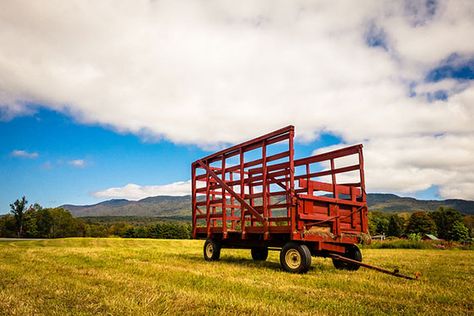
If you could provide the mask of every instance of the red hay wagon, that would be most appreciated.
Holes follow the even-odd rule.
[[[353,262],[362,260],[361,252],[355,244],[364,239],[368,231],[367,207],[365,190],[362,145],[356,145],[300,159],[294,158],[294,126],[284,128],[202,158],[192,164],[192,194],[193,238],[207,239],[204,245],[204,258],[211,261],[219,259],[221,248],[237,248],[250,249],[253,260],[267,260],[268,250],[280,250],[280,261],[283,268],[289,272],[304,273],[311,267],[311,256],[332,257],[335,267],[339,269],[357,270],[361,266]],[[335,258],[351,258],[353,263]]]

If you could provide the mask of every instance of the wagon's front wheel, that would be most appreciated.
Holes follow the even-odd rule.
[[[346,248],[345,252],[344,257],[361,262],[362,262],[362,255],[360,249],[355,245],[347,245]],[[360,265],[353,263],[346,262],[335,259],[332,259],[334,267],[337,269],[342,270],[346,270],[355,271],[359,269]]]
[[[211,239],[207,239],[204,245],[203,254],[204,252],[204,259],[207,261],[215,261],[219,260],[220,256],[221,247],[220,246],[217,242]]]
[[[280,253],[280,262],[283,268],[287,271],[293,273],[306,273],[309,269],[311,265],[311,254],[309,249],[306,245],[293,242],[289,242],[283,247]]]
[[[266,247],[261,247],[257,248],[253,248],[251,249],[251,253],[253,260],[258,261],[265,261],[268,257],[268,248]]]

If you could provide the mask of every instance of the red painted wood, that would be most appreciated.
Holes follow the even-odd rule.
[[[294,159],[294,126],[290,126],[217,152],[193,163],[191,172],[192,186],[193,238],[205,238],[219,234],[220,238],[229,238],[229,233],[242,239],[255,238],[261,233],[261,239],[270,241],[279,234],[286,234],[284,238],[313,242],[321,242],[322,249],[341,249],[336,243],[351,243],[357,241],[357,235],[367,233],[368,225],[362,145],[356,145],[301,159]],[[312,235],[307,232],[317,225],[324,226],[330,226],[333,237]],[[337,183],[338,175],[355,171],[359,178],[349,183]],[[356,164],[336,167],[336,159],[351,156],[358,160]],[[281,148],[280,152],[268,152],[270,148]],[[331,168],[322,171],[322,164]],[[320,177],[329,177],[329,181],[323,181]],[[269,146],[278,143],[278,147]],[[260,156],[254,156],[260,150]],[[206,224],[201,226],[204,219]]]

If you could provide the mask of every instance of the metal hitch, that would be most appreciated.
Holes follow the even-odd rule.
[[[396,269],[393,271],[371,265],[355,260],[336,254],[329,254],[329,257],[342,261],[350,263],[359,265],[359,266],[363,267],[394,276],[410,280],[417,280],[422,275],[419,272],[415,273],[415,277],[404,275],[400,273],[398,269]]]

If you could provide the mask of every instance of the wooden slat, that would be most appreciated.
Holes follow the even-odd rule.
[[[333,188],[332,184],[317,181],[311,180],[310,179],[310,184],[312,187],[314,191],[318,191],[333,192]],[[338,193],[349,195],[351,194],[351,186],[344,185],[340,184],[335,185],[337,186]],[[302,188],[308,188],[308,181],[305,179],[299,179],[299,186]],[[356,188],[356,193],[358,196],[361,194],[361,190],[358,188]]]
[[[342,157],[351,155],[358,154],[361,149],[362,149],[362,145],[360,144],[328,152],[322,154],[316,155],[309,157],[295,160],[294,162],[295,166],[299,166],[319,162],[325,161],[330,159],[334,159]]]
[[[224,216],[223,215],[222,213],[217,213],[215,214],[211,214],[210,217],[212,219],[220,219]],[[235,216],[231,216],[227,215],[227,220],[240,220],[240,217]],[[198,219],[202,219],[206,218],[206,214],[202,214],[204,215],[196,215],[197,220]]]
[[[211,200],[209,201],[209,205],[214,206],[220,204],[222,204],[222,199],[217,199],[219,200]],[[197,204],[195,205],[199,206],[203,206],[207,205],[207,201],[200,201],[195,203]]]
[[[313,196],[301,194],[297,196],[302,199],[307,199],[317,201],[326,202],[334,204],[341,204],[353,206],[364,206],[367,205],[363,202],[356,202],[348,200],[340,199],[336,199],[327,197],[319,196]]]
[[[329,221],[333,221],[336,219],[333,219],[329,216],[322,214],[299,214],[299,218],[303,220],[309,220],[322,221],[326,221],[331,222]]]
[[[268,219],[270,220],[268,221],[273,222],[277,222],[288,221],[292,219],[289,217],[273,217]]]
[[[295,176],[295,180],[302,179],[312,178],[325,176],[335,174],[353,171],[358,170],[360,169],[360,165],[356,164],[358,165],[353,165],[345,167],[339,168],[337,168],[333,170],[327,170],[313,173],[305,175],[301,175]]]

